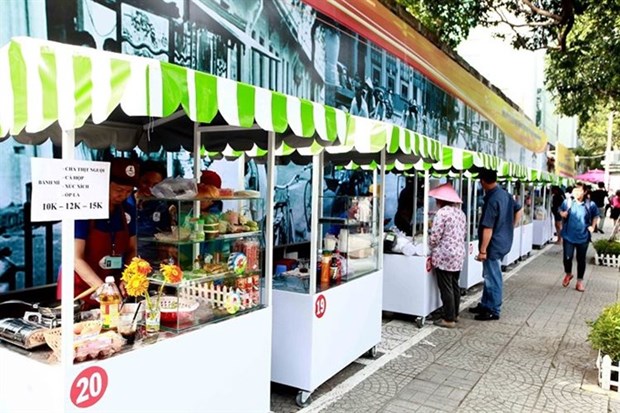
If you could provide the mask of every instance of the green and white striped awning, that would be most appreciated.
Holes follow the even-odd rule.
[[[316,135],[325,142],[346,141],[348,114],[335,108],[250,85],[210,75],[164,62],[27,38],[16,38],[0,50],[0,84],[4,93],[0,103],[0,136],[15,135],[24,129],[28,132],[39,132],[57,120],[63,130],[79,129],[91,115],[95,124],[105,121],[116,107],[120,106],[127,115],[160,118],[171,115],[181,106],[192,122],[210,123],[219,112],[229,125],[249,128],[256,122],[263,130],[281,133],[290,128],[295,135],[302,137],[312,137]]]
[[[36,133],[44,130],[56,121],[63,130],[80,129],[89,117],[95,125],[104,122],[118,106],[129,116],[163,118],[171,115],[181,107],[192,121],[207,124],[213,121],[218,112],[229,125],[245,128],[251,127],[256,123],[262,130],[282,133],[289,130],[298,137],[311,139],[282,142],[277,149],[277,155],[288,155],[295,151],[305,155],[319,154],[326,147],[336,153],[355,151],[361,153],[378,152],[385,148],[394,153],[417,156],[437,162],[441,155],[441,144],[437,141],[389,123],[352,116],[341,110],[325,105],[159,61],[29,38],[14,38],[0,50],[0,88],[3,92],[0,101],[0,136],[17,135],[21,132]],[[223,151],[225,156],[237,156],[243,153],[230,146]],[[264,148],[254,148],[249,156],[264,154]]]

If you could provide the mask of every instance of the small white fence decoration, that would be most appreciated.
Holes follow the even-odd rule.
[[[223,309],[226,296],[230,293],[237,293],[241,300],[241,305],[240,310],[245,310],[258,305],[258,293],[254,294],[251,287],[243,290],[239,288],[220,284],[216,285],[212,282],[208,282],[199,284],[189,283],[180,288],[180,296],[203,301],[209,303],[214,308]]]
[[[606,266],[611,267],[616,267],[616,268],[620,267],[620,255],[599,255],[597,252],[595,255],[595,263],[598,265]]]
[[[599,375],[598,379],[600,387],[605,390],[610,390],[620,392],[619,388],[620,386],[620,361],[612,362],[611,358],[607,355],[601,356],[600,350],[597,359],[597,366],[599,370]],[[611,377],[614,376],[614,379]]]

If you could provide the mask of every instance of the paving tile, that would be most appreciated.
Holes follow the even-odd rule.
[[[435,356],[430,348],[417,345],[387,363],[383,368],[389,372],[409,377],[414,377],[427,367],[433,363],[435,359]]]
[[[473,389],[465,400],[464,405],[480,405],[481,401],[492,401],[493,404],[498,405],[509,406],[516,405],[516,409],[528,408],[533,409],[535,405],[542,386],[516,381],[509,377],[497,375],[493,373],[486,373]]]
[[[506,379],[521,383],[542,386],[546,379],[549,371],[551,362],[550,361],[530,360],[523,360],[519,362],[516,362],[508,360],[496,360],[490,368],[487,373],[506,378]]]
[[[397,393],[408,385],[413,380],[407,377],[389,372],[385,370],[380,370],[360,383],[354,390],[358,389],[364,392],[373,393],[382,396],[386,395],[392,397],[394,397]]]
[[[300,408],[296,405],[295,400],[298,390],[288,386],[278,385],[280,384],[272,384],[271,399],[271,407],[272,411],[280,413],[280,412],[287,413],[297,412]],[[362,369],[364,366],[357,363],[352,363],[346,367],[314,391],[312,395],[312,399],[315,400],[331,390],[336,386]]]
[[[453,352],[445,352],[437,361],[437,363],[443,366],[450,367],[454,367],[473,371],[483,373],[491,366],[497,354],[492,354],[480,352],[472,353],[455,351]]]
[[[373,393],[358,391],[353,391],[344,395],[343,397],[333,404],[327,407],[325,411],[332,413],[349,413],[353,412],[366,413],[374,413],[382,410],[384,406],[392,400],[392,398],[388,396],[379,396]]]
[[[587,266],[587,292],[581,295],[572,288],[561,288],[561,249],[554,246],[520,268],[518,272],[505,282],[502,318],[496,322],[478,322],[463,308],[457,330],[438,329],[375,372],[333,404],[324,408],[323,412],[380,412],[389,413],[454,411],[459,412],[620,412],[620,396],[614,397],[596,387],[595,354],[586,340],[589,328],[585,321],[594,319],[604,306],[620,298],[620,280],[617,269]],[[384,321],[382,345],[386,352],[397,347],[422,331],[415,326],[411,318],[397,316]],[[283,397],[284,389],[272,391],[272,409],[279,413],[297,412],[293,393]],[[338,383],[330,381],[315,392],[318,396]]]
[[[607,396],[585,391],[580,389],[581,383],[575,383],[569,380],[554,379],[546,383],[539,398],[535,408],[541,410],[553,410],[580,412],[608,412],[609,399]]]
[[[417,412],[421,405],[408,401],[400,399],[393,399],[386,404],[380,412],[387,413],[404,413]]]

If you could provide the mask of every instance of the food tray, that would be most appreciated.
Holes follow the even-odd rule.
[[[74,338],[73,347],[73,359],[79,361],[87,360],[91,358],[108,357],[121,349],[125,341],[120,335],[112,331],[107,331],[101,334],[101,321],[97,320],[95,321],[84,321],[73,325]],[[59,360],[62,352],[62,328],[55,328],[45,332],[45,341]]]
[[[189,318],[193,312],[197,310],[200,305],[198,301],[193,300],[186,298],[178,298],[174,296],[162,296],[160,300],[161,321],[167,323],[176,322],[178,318],[183,319]],[[151,300],[156,300],[156,296],[155,298],[151,298]]]

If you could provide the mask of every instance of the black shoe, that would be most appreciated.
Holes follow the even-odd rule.
[[[479,314],[487,311],[486,310],[481,304],[476,305],[478,306],[468,308],[468,313]]]
[[[601,234],[604,234],[604,231],[600,229],[597,231]]]
[[[475,316],[474,319],[480,321],[487,321],[498,320],[500,319],[499,315],[496,315],[489,312],[482,312]]]

